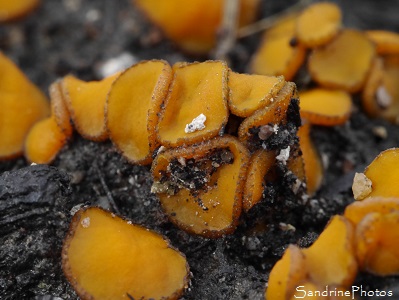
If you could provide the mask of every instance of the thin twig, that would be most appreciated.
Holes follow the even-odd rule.
[[[284,10],[279,13],[266,17],[262,19],[257,22],[253,23],[238,30],[237,35],[237,39],[242,38],[265,30],[271,27],[281,18],[289,15],[290,14],[301,10],[312,2],[311,0],[300,0],[299,2]]]
[[[218,60],[226,60],[228,54],[235,44],[236,38],[238,21],[239,13],[240,8],[238,0],[224,0],[224,6],[222,24],[218,34],[218,41],[213,57]]]
[[[118,214],[120,214],[120,212],[113,198],[112,194],[109,189],[107,185],[99,167],[97,163],[95,162],[94,161],[94,166],[97,173],[99,177],[100,181],[101,184],[105,192],[109,203],[112,210]]]

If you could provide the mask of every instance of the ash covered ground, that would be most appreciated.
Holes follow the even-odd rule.
[[[352,201],[351,186],[354,173],[363,170],[380,151],[399,145],[399,128],[380,120],[369,120],[355,102],[357,108],[346,125],[332,128],[315,128],[313,137],[326,165],[326,173],[322,188],[305,207],[281,212],[282,202],[262,206],[241,218],[239,226],[234,234],[215,240],[190,235],[172,225],[162,211],[157,197],[149,192],[152,182],[149,167],[132,166],[119,154],[110,142],[96,143],[85,140],[76,135],[51,166],[29,166],[23,158],[0,163],[0,299],[78,299],[61,272],[60,253],[62,241],[68,227],[72,207],[81,204],[99,205],[110,208],[110,200],[115,201],[119,213],[137,223],[155,230],[170,239],[172,244],[186,255],[192,274],[191,284],[182,299],[263,299],[265,286],[271,268],[291,242],[306,248],[316,239],[331,215],[342,212],[345,206]],[[0,26],[0,48],[20,66],[30,79],[46,91],[50,83],[71,72],[83,80],[99,79],[104,69],[104,63],[125,53],[130,62],[156,58],[170,62],[202,60],[207,58],[189,57],[183,54],[168,41],[135,10],[128,0],[107,1],[103,0],[44,0],[40,8],[30,16],[17,23]],[[385,29],[399,31],[399,23],[396,13],[399,9],[399,1],[345,1],[337,1],[342,6],[345,26],[363,29]],[[230,55],[232,69],[244,73],[249,60],[260,40],[260,34],[239,41]],[[394,288],[398,279],[394,277],[381,278],[360,273],[356,283],[370,289]],[[264,1],[261,12],[265,17],[297,2],[294,1]],[[374,129],[382,125],[387,131],[387,139],[377,136]],[[293,225],[296,230],[285,230],[281,223]]]

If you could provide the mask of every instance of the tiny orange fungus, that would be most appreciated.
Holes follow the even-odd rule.
[[[181,253],[171,247],[168,241],[158,234],[140,226],[133,224],[102,209],[94,207],[80,209],[74,216],[70,225],[69,231],[64,241],[62,253],[62,264],[65,275],[81,299],[178,299],[188,284],[189,271],[186,259]]]

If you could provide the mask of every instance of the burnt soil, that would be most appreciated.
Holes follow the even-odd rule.
[[[241,218],[240,223],[234,234],[214,240],[190,235],[172,225],[162,211],[157,197],[149,192],[152,182],[148,167],[131,165],[120,156],[111,142],[97,143],[84,140],[77,133],[51,166],[29,166],[23,158],[0,163],[0,299],[78,299],[61,272],[60,250],[71,216],[70,210],[77,205],[98,205],[112,210],[134,222],[155,230],[168,238],[174,246],[186,255],[192,275],[190,285],[182,299],[263,299],[265,286],[270,271],[290,242],[307,248],[323,229],[331,215],[342,213],[345,206],[353,200],[351,189],[354,172],[363,170],[381,151],[399,145],[399,128],[382,120],[371,120],[364,114],[355,96],[355,110],[349,122],[344,125],[331,128],[314,127],[312,135],[323,159],[326,171],[322,189],[303,206],[299,207],[281,201],[262,205]],[[183,54],[168,41],[135,10],[128,0],[44,0],[42,5],[30,16],[19,22],[0,26],[0,48],[20,66],[30,79],[46,91],[50,83],[70,72],[85,80],[99,79],[101,66],[105,61],[124,52],[130,53],[138,61],[146,59],[161,58],[169,62],[203,60],[209,57],[190,57]],[[345,25],[362,29],[387,29],[399,31],[399,22],[396,13],[399,9],[399,1],[343,1],[338,1],[343,9]],[[230,55],[232,69],[244,73],[249,60],[259,42],[260,34],[239,41]],[[381,278],[360,273],[355,281],[367,290],[384,289],[398,290],[398,277]],[[295,3],[295,1],[263,1],[261,15],[267,16]],[[374,130],[383,126],[387,132],[387,138],[378,136]],[[287,230],[281,223],[293,225],[296,230]]]

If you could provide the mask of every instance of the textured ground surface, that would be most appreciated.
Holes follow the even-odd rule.
[[[77,204],[91,204],[109,207],[110,197],[114,200],[120,213],[135,222],[156,230],[169,238],[174,246],[186,255],[193,275],[189,289],[183,299],[262,299],[269,271],[289,243],[296,243],[304,247],[310,245],[318,235],[332,214],[341,213],[346,205],[352,201],[351,186],[354,172],[363,170],[381,150],[399,145],[399,129],[382,121],[371,121],[358,108],[347,125],[334,128],[316,128],[313,135],[326,164],[326,176],[322,189],[307,206],[282,212],[283,202],[261,207],[249,215],[243,216],[237,231],[232,235],[214,241],[190,235],[175,228],[164,215],[155,196],[150,193],[151,179],[148,167],[131,166],[117,152],[110,142],[96,143],[85,141],[76,134],[51,167],[40,166],[28,167],[23,159],[0,163],[0,299],[68,299],[77,299],[75,294],[63,277],[60,265],[60,247],[71,216],[69,210]],[[128,0],[44,0],[42,6],[31,16],[19,23],[0,26],[0,48],[22,67],[30,78],[44,90],[56,79],[71,72],[84,80],[99,79],[102,63],[125,52],[130,53],[135,60],[162,58],[170,62],[200,59],[185,56],[168,42],[133,9]],[[342,1],[346,24],[353,27],[399,30],[399,24],[396,13],[399,8],[399,1]],[[248,61],[259,40],[259,36],[255,35],[238,43],[231,55],[232,69],[244,73]],[[380,278],[360,274],[356,282],[367,288],[382,288],[394,285],[398,278]],[[296,1],[265,1],[262,12],[265,16],[275,12]],[[385,126],[389,136],[383,140],[372,133],[375,126]],[[284,231],[279,227],[280,222],[293,224],[297,231]]]

